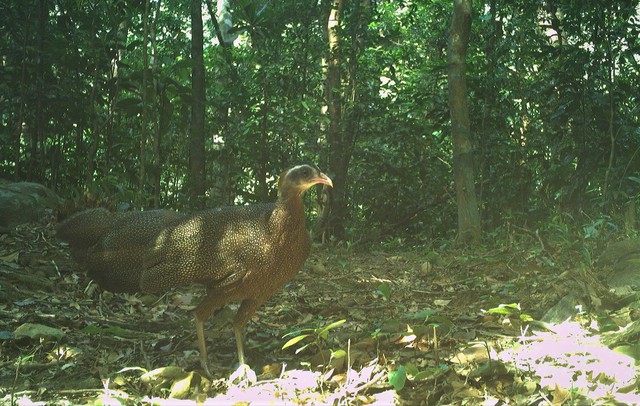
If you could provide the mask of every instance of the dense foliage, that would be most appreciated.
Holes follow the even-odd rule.
[[[638,1],[502,1],[474,2],[473,32],[468,55],[468,85],[479,200],[486,232],[510,223],[534,229],[566,216],[582,224],[635,227],[635,203],[640,195],[640,136],[638,128],[638,98],[640,61]],[[189,5],[176,0],[130,1],[27,0],[0,4],[0,36],[2,63],[0,74],[0,177],[41,182],[66,195],[143,206],[187,207],[191,78]],[[342,131],[349,143],[347,190],[348,201],[347,238],[410,236],[425,240],[449,236],[455,229],[455,198],[451,187],[452,157],[447,98],[446,54],[452,6],[448,0],[345,2],[340,27]],[[329,1],[292,0],[270,1],[241,0],[229,2],[232,27],[226,34],[234,42],[220,42],[211,17],[217,4],[203,1],[205,28],[207,182],[209,206],[271,199],[278,172],[289,164],[308,159],[325,168],[333,151],[328,147],[325,93]]]

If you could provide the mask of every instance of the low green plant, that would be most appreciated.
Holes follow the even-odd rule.
[[[487,310],[487,313],[499,316],[509,320],[512,324],[520,322],[523,323],[527,323],[533,321],[533,317],[526,313],[523,313],[520,307],[520,303],[512,303],[510,304],[501,304],[497,307]]]
[[[401,365],[395,370],[389,371],[388,380],[389,384],[392,385],[396,392],[402,390],[406,384],[407,379],[414,381],[422,381],[428,379],[432,379],[441,375],[446,372],[449,368],[447,365],[440,365],[433,367],[426,368],[421,370],[411,363],[406,363],[408,364]]]
[[[388,377],[388,381],[393,387],[395,391],[399,391],[403,389],[406,383],[407,375],[406,369],[404,366],[400,366],[394,371],[390,371]]]
[[[344,319],[332,323],[324,327],[306,328],[301,329],[285,334],[282,338],[292,337],[283,345],[282,350],[293,346],[306,340],[305,344],[297,348],[295,352],[297,354],[303,351],[310,346],[316,346],[319,351],[323,351],[324,345],[328,340],[329,334],[332,330],[346,322],[346,320]]]

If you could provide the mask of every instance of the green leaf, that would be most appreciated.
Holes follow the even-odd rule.
[[[102,328],[89,325],[82,328],[81,332],[86,334],[103,335],[110,335],[122,337],[130,337],[137,335],[133,332],[122,328],[117,326],[114,326],[106,328]]]
[[[406,373],[409,375],[415,376],[416,375],[420,372],[419,371],[416,366],[410,363],[406,363],[408,364],[405,364]]]
[[[399,391],[403,389],[406,383],[406,370],[404,366],[400,366],[396,371],[389,371],[389,377],[388,382],[393,386],[395,391]]]
[[[519,304],[513,303],[511,304],[500,304],[498,307],[490,309],[487,312],[491,314],[508,315],[517,314],[515,313],[520,313],[520,308]]]
[[[313,344],[313,342],[309,342],[311,343],[308,343],[299,348],[295,351],[295,354],[298,354],[303,351],[307,348]]]
[[[282,349],[285,349],[294,345],[303,340],[309,336],[309,334],[304,334],[295,337],[286,342],[283,346]]]
[[[416,381],[418,381],[426,379],[434,375],[434,372],[431,370],[424,370],[415,374],[413,379]]]
[[[618,353],[626,355],[636,360],[640,360],[640,345],[636,344],[634,345],[624,345],[613,348],[613,352],[614,351]]]
[[[304,333],[308,335],[313,333],[315,330],[316,329],[306,328],[305,329],[301,329],[290,332],[285,334],[283,337],[284,338],[291,336],[297,336],[301,334],[302,333]]]
[[[391,290],[389,285],[385,283],[381,284],[377,287],[376,294],[380,295],[386,300],[390,299]]]
[[[340,350],[332,351],[331,354],[331,359],[338,359],[346,357],[347,354],[345,350],[339,349]]]
[[[33,358],[34,356],[34,354],[30,354],[25,356],[24,356],[20,358],[20,363],[26,362],[27,361]]]
[[[628,179],[636,183],[640,184],[640,178],[633,176],[629,176]]]
[[[535,319],[531,316],[527,314],[521,314],[520,316],[520,320],[523,322],[530,322],[534,320]]]
[[[323,329],[317,334],[323,338],[326,338],[326,336],[329,331],[330,330],[346,322],[345,318],[341,320],[337,321],[323,328]]]

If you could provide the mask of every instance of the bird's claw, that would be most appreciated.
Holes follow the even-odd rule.
[[[234,385],[249,386],[257,382],[257,377],[255,372],[246,364],[241,364],[230,376],[228,380],[228,385]]]

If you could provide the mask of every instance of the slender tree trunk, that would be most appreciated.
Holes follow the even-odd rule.
[[[497,97],[495,72],[497,62],[496,49],[498,40],[501,36],[501,23],[496,12],[496,4],[497,0],[489,0],[489,16],[492,22],[492,26],[488,34],[485,46],[485,52],[487,61],[486,70],[486,88],[484,94],[481,113],[481,120],[477,132],[479,136],[478,144],[479,160],[477,167],[481,181],[477,193],[480,200],[484,202],[485,190],[485,180],[489,179],[494,157],[491,152],[491,145],[493,136],[492,132],[496,124],[492,119]]]
[[[149,63],[148,48],[149,28],[150,0],[144,0],[143,31],[142,51],[143,55],[142,94],[141,134],[140,143],[140,164],[139,173],[138,196],[138,205],[142,207],[144,199],[144,192],[146,180],[146,161],[147,151],[148,129],[148,124],[149,120],[148,115],[149,110],[148,107],[148,73]]]
[[[37,97],[35,105],[35,118],[33,130],[31,134],[31,151],[28,168],[27,179],[30,180],[41,181],[44,174],[43,167],[44,156],[43,152],[44,144],[44,136],[46,129],[47,118],[45,116],[45,102],[46,98],[45,74],[47,62],[44,58],[48,57],[44,47],[44,42],[48,20],[48,2],[45,0],[39,0],[37,4],[37,17],[36,40],[37,57],[36,72],[36,89]]]
[[[93,85],[90,92],[88,102],[89,109],[91,116],[91,124],[89,130],[90,141],[86,153],[85,191],[87,194],[90,190],[86,187],[92,184],[97,168],[96,156],[100,143],[101,132],[100,129],[100,119],[97,107],[98,89],[101,88],[99,83],[100,67],[99,58],[95,57],[93,63],[93,73],[92,77]],[[95,25],[91,25],[91,38],[96,38],[95,31]],[[79,134],[82,137],[84,132]]]
[[[17,181],[22,178],[22,140],[24,136],[25,111],[27,108],[27,94],[26,90],[29,86],[27,76],[27,65],[29,61],[28,56],[28,41],[29,37],[25,32],[22,36],[22,55],[20,81],[20,95],[18,115],[15,121],[15,129],[13,142],[14,148],[14,180]],[[30,27],[31,22],[30,13],[26,13],[23,27]]]
[[[371,17],[371,13],[370,0],[359,0],[353,4],[352,14],[354,15],[351,31],[349,58],[347,69],[348,75],[348,83],[345,97],[344,128],[342,148],[342,158],[345,174],[345,179],[348,177],[348,170],[355,143],[360,134],[360,122],[362,118],[363,112],[360,101],[361,94],[359,76],[361,64],[359,64],[360,58],[364,51],[367,38],[367,30]],[[343,211],[346,220],[347,212],[347,190],[344,190],[342,200],[344,203]],[[350,183],[345,180],[344,184]]]
[[[196,201],[205,194],[205,108],[205,76],[203,54],[203,36],[202,5],[201,0],[192,0],[191,5],[192,38],[191,51],[193,65],[192,70],[192,94],[193,98],[192,105],[190,149],[189,155],[190,159],[190,173],[189,192],[195,203],[200,206],[202,202]]]
[[[269,156],[268,146],[269,130],[270,125],[269,120],[271,107],[270,100],[270,87],[265,70],[261,68],[258,74],[258,77],[262,83],[262,101],[260,109],[261,120],[260,127],[260,143],[258,147],[260,148],[259,159],[255,164],[258,185],[257,190],[257,194],[259,201],[264,202],[268,200],[269,192],[269,188],[267,182],[267,176]]]
[[[85,176],[85,185],[88,186],[93,182],[94,177],[94,173],[96,170],[96,156],[100,142],[100,132],[99,117],[96,108],[97,90],[99,87],[99,69],[98,58],[96,58],[94,64],[93,78],[92,79],[94,84],[91,89],[88,102],[90,107],[91,115],[91,129],[90,134],[91,140],[88,148],[86,157],[87,161]]]
[[[162,104],[158,96],[158,68],[159,64],[158,59],[158,50],[156,36],[156,26],[160,13],[162,1],[158,0],[156,4],[153,21],[150,26],[150,33],[152,48],[152,61],[151,65],[152,73],[152,97],[154,109],[153,114],[153,137],[152,142],[153,152],[151,170],[150,172],[152,185],[152,204],[154,208],[158,208],[160,204],[161,164],[161,129],[160,122],[162,114]]]
[[[614,128],[616,120],[616,105],[614,97],[614,93],[616,88],[616,75],[615,58],[613,53],[610,35],[606,35],[603,42],[605,46],[608,74],[608,84],[609,89],[608,94],[609,109],[608,114],[609,157],[602,189],[602,203],[607,203],[611,175],[616,156],[615,148],[617,135]],[[603,26],[608,26],[605,15],[603,18]]]
[[[344,148],[342,126],[342,98],[340,40],[341,13],[344,5],[344,0],[332,0],[327,26],[328,55],[325,88],[325,97],[327,105],[327,114],[329,118],[329,124],[327,130],[327,137],[329,145],[329,162],[328,166],[334,182],[334,188],[327,190],[328,198],[327,203],[320,215],[318,233],[326,237],[334,235],[340,237],[345,233],[343,225],[346,214],[346,179],[347,169],[343,157]]]
[[[326,205],[321,211],[316,233],[323,237],[334,236],[338,238],[345,238],[345,223],[348,217],[348,170],[355,142],[359,132],[359,121],[361,117],[358,88],[359,59],[363,51],[366,38],[366,28],[370,20],[370,0],[359,0],[351,5],[350,34],[350,42],[346,42],[340,31],[342,10],[344,6],[344,0],[332,0],[326,31],[328,48],[325,95],[329,120],[327,135],[329,146],[328,167],[334,182],[334,188],[326,190]],[[348,43],[350,48],[346,50],[341,49],[342,43]],[[346,80],[342,76],[342,70],[346,70]],[[349,57],[343,59],[344,54]]]
[[[219,142],[212,152],[212,158],[215,162],[215,168],[212,164],[208,167],[216,174],[212,179],[213,186],[219,193],[215,201],[221,205],[233,205],[235,194],[230,175],[231,162],[233,158],[229,144],[231,134],[227,134],[231,113],[238,120],[242,121],[247,116],[246,110],[239,106],[235,106],[238,110],[230,113],[232,105],[227,98],[217,98],[215,104],[215,127],[212,132],[219,135],[219,141],[224,139],[225,143]],[[219,82],[220,88],[225,88],[232,82],[238,93],[248,93],[237,87],[242,86],[242,81],[236,67],[231,50],[234,36],[224,36],[232,26],[229,1],[217,1],[217,9],[211,0],[206,0],[207,7],[219,45],[218,49],[225,62],[226,74],[218,75],[213,79]],[[224,26],[224,34],[220,22],[221,18]]]
[[[474,181],[473,156],[473,150],[471,141],[470,124],[467,101],[466,70],[466,62],[465,58],[471,31],[471,0],[454,0],[454,7],[448,48],[449,100],[453,145],[453,151],[454,177],[456,188],[458,211],[458,239],[460,243],[478,244],[481,239],[481,231],[479,213],[476,198]]]
[[[104,148],[105,152],[105,165],[110,168],[111,162],[111,156],[113,144],[113,137],[116,127],[116,121],[119,117],[117,114],[117,102],[121,86],[121,78],[119,72],[119,64],[123,57],[126,47],[126,43],[128,35],[129,23],[130,19],[123,18],[124,10],[118,10],[120,20],[113,28],[115,37],[114,42],[115,51],[111,63],[111,81],[114,85],[110,88],[109,97],[109,102],[107,124],[104,138],[105,142]]]

